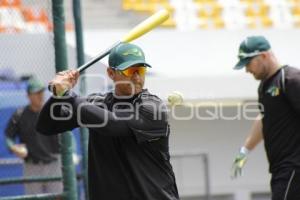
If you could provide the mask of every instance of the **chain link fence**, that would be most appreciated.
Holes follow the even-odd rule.
[[[63,191],[61,163],[59,144],[59,140],[57,136],[51,136],[51,139],[39,134],[34,131],[35,127],[37,113],[36,106],[32,105],[32,100],[28,93],[28,89],[33,82],[41,82],[45,87],[55,73],[55,55],[52,13],[52,0],[0,0],[0,100],[0,198],[5,197],[23,195],[34,195],[46,193],[57,194],[61,194]],[[40,96],[45,101],[51,94],[45,89]],[[67,31],[73,30],[69,18],[65,26]],[[80,149],[78,144],[74,151],[74,155],[79,154],[76,149]],[[21,150],[26,151],[25,157],[19,154]],[[75,137],[77,142],[79,135],[76,130]],[[80,156],[75,156],[77,161]],[[38,94],[35,90],[33,94]],[[21,147],[19,144],[25,144]]]

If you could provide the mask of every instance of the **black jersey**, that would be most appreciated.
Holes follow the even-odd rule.
[[[42,111],[36,128],[42,133],[47,134],[59,133],[80,126],[84,126],[88,127],[90,132],[89,143],[89,194],[91,200],[107,199],[112,200],[175,200],[179,199],[175,178],[170,162],[169,147],[169,125],[167,120],[166,109],[163,103],[157,96],[151,94],[145,89],[139,94],[127,99],[118,99],[111,93],[104,95],[97,94],[89,96],[86,100],[78,97],[73,93],[66,94],[65,99],[56,99],[52,98],[47,102]],[[69,116],[70,118],[64,121],[57,121],[49,117],[51,105],[56,102],[69,103],[72,108],[65,106],[57,106],[53,108],[54,115],[61,116]]]
[[[260,108],[263,115],[262,124],[263,122],[263,134],[266,152],[270,165],[270,172],[272,173],[285,168],[300,168],[300,70],[289,66],[285,66],[280,69],[272,76],[266,80],[261,82],[259,89],[259,101],[262,105]]]
[[[5,132],[7,137],[12,140],[19,138],[20,142],[26,144],[28,151],[28,155],[25,159],[25,161],[31,161],[35,163],[40,162],[48,163],[52,161],[56,160],[55,154],[59,153],[59,146],[58,137],[54,136],[48,137],[37,133],[35,129],[36,123],[37,122],[39,113],[31,110],[29,106],[25,106],[27,107],[17,109],[10,119],[6,128]]]

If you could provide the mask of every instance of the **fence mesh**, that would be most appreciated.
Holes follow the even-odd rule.
[[[62,180],[51,181],[43,180],[48,178],[53,179],[61,176],[61,164],[59,150],[59,141],[57,135],[46,139],[41,135],[29,130],[34,130],[37,111],[31,105],[32,100],[27,90],[30,85],[40,81],[45,87],[55,73],[54,40],[52,14],[52,0],[46,0],[40,1],[36,0],[0,0],[0,99],[0,197],[48,193],[62,193]],[[40,96],[44,101],[51,95],[45,90]],[[23,156],[17,155],[22,150],[27,151],[27,155]],[[72,27],[69,22],[66,25],[66,31],[71,30]],[[24,180],[34,178],[34,182]],[[18,144],[25,144],[25,149],[22,147]],[[39,94],[35,90],[32,94]],[[23,179],[24,183],[16,179]],[[75,134],[77,138],[79,134]]]

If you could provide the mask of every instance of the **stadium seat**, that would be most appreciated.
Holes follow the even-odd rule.
[[[28,22],[38,22],[47,23],[49,21],[48,18],[46,11],[42,9],[25,8],[22,9],[22,13],[24,17],[24,19]]]
[[[195,3],[202,3],[200,4],[205,3],[203,4],[208,3],[213,3],[217,1],[218,0],[194,0]]]
[[[247,24],[248,28],[252,29],[259,28],[269,28],[273,26],[273,21],[267,16],[263,16],[265,17],[247,17]]]
[[[223,8],[221,4],[219,2],[211,0],[207,1],[195,1],[198,11],[199,25],[201,29],[208,29],[213,28],[218,29],[223,28],[225,27],[225,23],[224,20],[222,16]]]
[[[257,21],[256,23],[256,18],[254,17],[249,17],[245,19],[247,20],[246,23],[248,28],[253,29],[257,28],[258,26]]]
[[[218,29],[226,28],[225,27],[225,23],[222,17],[216,17],[213,19],[214,23],[214,27]]]
[[[17,33],[24,29],[25,25],[22,15],[19,9],[15,7],[1,7],[0,10],[0,26],[2,27],[2,31],[0,32],[4,32]]]
[[[142,12],[151,14],[155,12],[160,9],[166,9],[170,12],[172,13],[174,12],[174,8],[171,4],[167,2],[157,3],[145,2],[141,2],[143,3],[134,4],[136,5],[132,6],[132,10],[139,12]]]
[[[43,32],[52,31],[53,29],[53,27],[48,18],[48,16],[45,10],[43,9],[23,8],[22,11],[23,16],[27,24],[27,31],[30,32]]]
[[[132,10],[138,12],[147,13],[151,13],[155,12],[156,8],[156,5],[154,4],[150,4],[143,2],[139,3],[137,3],[133,5],[132,5],[130,10]]]
[[[216,2],[211,2],[213,3],[197,3],[198,9],[199,9],[198,14],[199,17],[202,18],[206,18],[219,17],[221,14],[223,9],[221,5],[220,4]]]
[[[286,0],[290,3],[297,4],[300,4],[300,0]]]
[[[291,5],[291,12],[293,16],[300,16],[300,2],[299,4],[295,4]]]
[[[166,9],[167,10],[171,13],[173,13],[175,9],[169,2],[163,2],[161,3],[154,3],[155,5],[155,11],[162,9]]]
[[[266,16],[268,15],[270,10],[270,6],[265,3],[246,3],[245,8],[245,14],[247,17],[262,16]]]
[[[294,27],[296,28],[300,28],[300,17],[295,17],[294,20]]]
[[[296,0],[295,0],[291,2],[290,5],[290,9],[293,20],[294,27],[296,28],[300,28],[300,0],[299,1],[298,3]]]
[[[155,12],[158,10],[163,8],[168,10],[171,12],[175,11],[174,10],[174,7],[170,4],[168,0],[123,0],[122,3],[122,8],[125,10],[132,10],[138,12],[144,13],[148,13],[150,14]]]
[[[9,33],[10,34],[15,33],[20,33],[23,31],[19,28],[15,27],[0,27],[0,33]]]
[[[0,0],[0,7],[21,7],[21,0]]]
[[[148,3],[167,3],[170,1],[168,0],[144,0]]]
[[[227,27],[228,28],[241,28],[246,26],[249,28],[260,28],[283,27],[288,27],[288,23],[290,28],[293,22],[297,28],[299,27],[300,9],[300,0],[279,0],[275,2],[275,0],[232,0],[230,3],[229,0],[192,0],[188,2],[184,0],[181,4],[176,4],[171,0],[123,0],[123,10],[131,10],[144,13],[151,14],[162,8],[168,9],[171,13],[175,13],[175,9],[180,12],[182,16],[188,16],[187,19],[190,20],[187,24],[193,24],[194,28],[199,25],[202,29],[214,28],[218,29]],[[164,27],[176,27],[176,24],[182,25],[180,18],[170,19],[163,24]],[[191,12],[187,14],[183,14],[186,12]]]
[[[217,18],[212,18],[204,19],[200,20],[199,25],[200,28],[203,29],[221,29],[225,27],[225,23],[223,19],[220,17],[215,17]]]
[[[122,3],[122,8],[125,10],[130,10],[135,6],[133,5],[138,4],[142,3],[142,0],[123,0]]]
[[[270,17],[266,16],[265,16],[261,17],[261,19],[262,27],[267,28],[269,28],[273,26],[273,21]]]
[[[240,0],[240,2],[249,4],[262,3],[265,1],[263,0]]]

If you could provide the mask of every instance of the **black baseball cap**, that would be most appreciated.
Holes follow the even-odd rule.
[[[145,61],[145,57],[144,53],[141,48],[136,45],[128,43],[121,43],[116,47],[112,49],[109,55],[109,66],[114,69],[120,70],[124,70],[132,66],[140,64],[145,66],[146,67],[152,67]]]
[[[238,56],[239,60],[237,64],[235,65],[234,69],[241,69],[250,62],[252,58],[260,54],[261,54],[261,52],[267,51],[271,49],[271,45],[270,44],[266,38],[262,36],[252,36],[248,37],[240,43],[239,52]]]

